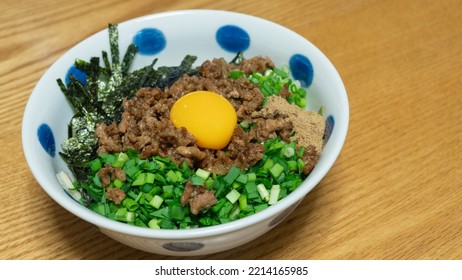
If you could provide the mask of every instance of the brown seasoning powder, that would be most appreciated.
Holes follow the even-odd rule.
[[[295,135],[291,138],[298,143],[299,146],[307,147],[313,145],[316,149],[318,156],[321,152],[323,147],[323,140],[325,129],[325,124],[322,116],[315,112],[301,109],[295,105],[288,103],[284,98],[277,96],[270,96],[267,100],[267,104],[261,111],[262,115],[278,113],[281,115],[286,116],[292,124]]]

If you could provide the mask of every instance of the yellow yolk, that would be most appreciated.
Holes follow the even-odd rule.
[[[225,98],[217,93],[206,91],[196,91],[183,96],[174,103],[170,112],[170,119],[176,127],[185,127],[196,139],[196,143],[200,148],[221,149],[227,146],[232,136],[237,120],[237,115],[235,110],[229,101]]]

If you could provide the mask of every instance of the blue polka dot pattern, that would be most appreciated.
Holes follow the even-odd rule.
[[[325,131],[324,144],[327,143],[332,133],[334,127],[335,121],[332,115],[329,115],[326,120],[325,123]]]
[[[248,33],[243,29],[237,26],[233,25],[226,25],[219,28],[216,33],[216,41],[224,50],[235,53],[240,51],[244,51],[248,49],[250,45],[250,37]]]
[[[48,154],[52,157],[54,157],[56,153],[55,139],[54,138],[53,133],[50,127],[46,124],[41,124],[38,129],[37,132],[38,139],[41,145]]]
[[[65,81],[67,85],[71,80],[69,76],[71,75],[76,79],[85,87],[86,85],[86,73],[77,68],[75,65],[72,65],[69,69],[66,74]]]
[[[195,251],[203,248],[204,246],[204,244],[195,242],[171,242],[173,243],[169,243],[163,244],[163,248],[170,251],[179,252],[186,252]]]
[[[160,53],[166,46],[166,39],[163,33],[159,30],[155,28],[144,28],[137,33],[133,38],[133,44],[137,46],[139,53],[145,55],[152,55]]]
[[[305,87],[309,87],[311,84],[313,80],[314,72],[313,67],[310,61],[306,56],[299,54],[294,54],[290,59],[289,64],[292,74],[295,79],[300,81],[302,86]]]

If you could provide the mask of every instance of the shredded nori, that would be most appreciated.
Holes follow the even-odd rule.
[[[89,62],[77,58],[74,64],[76,68],[86,73],[86,86],[70,74],[70,81],[65,85],[61,78],[57,80],[58,85],[74,110],[75,114],[69,123],[68,132],[68,137],[61,146],[63,150],[60,154],[78,180],[85,181],[88,170],[87,163],[97,157],[96,151],[98,146],[98,142],[95,132],[96,124],[102,122],[108,124],[114,122],[119,123],[123,109],[123,100],[132,98],[141,87],[158,87],[162,89],[169,87],[183,75],[197,75],[198,71],[192,66],[198,57],[187,54],[179,66],[154,68],[157,59],[153,60],[151,64],[140,69],[129,72],[137,52],[137,46],[133,44],[129,45],[121,62],[119,49],[117,24],[109,24],[108,28],[111,56],[111,62],[106,51],[102,51],[102,67],[99,57],[92,57]]]
[[[232,64],[239,65],[243,62],[244,58],[244,55],[242,51],[239,51],[236,55],[230,62]]]

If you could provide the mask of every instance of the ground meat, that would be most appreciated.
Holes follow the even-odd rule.
[[[230,168],[231,168],[234,163],[234,160],[225,152],[221,150],[219,150],[215,152],[208,152],[206,157],[201,161],[200,166],[203,169],[208,170],[214,173],[222,175],[226,174]]]
[[[120,204],[124,199],[126,195],[124,191],[120,189],[116,188],[114,188],[108,187],[106,191],[106,195],[105,195],[107,199],[112,201],[116,204]]]
[[[221,95],[228,99],[235,109],[239,120],[249,119],[252,112],[256,111],[261,109],[264,97],[257,85],[251,84],[246,78],[241,78],[234,80],[225,78],[217,80],[209,77],[195,76],[185,76],[173,84],[171,88],[168,91],[173,98],[178,98],[187,93],[197,91],[211,91]]]
[[[124,110],[119,124],[113,123],[108,125],[101,123],[97,125],[97,134],[99,144],[98,153],[106,153],[119,152],[129,149],[134,149],[140,152],[142,159],[157,155],[169,157],[177,164],[185,162],[191,167],[200,167],[218,174],[226,174],[233,164],[245,169],[255,164],[263,155],[263,147],[254,136],[249,136],[236,132],[230,142],[229,154],[215,150],[199,148],[196,144],[196,139],[184,128],[176,128],[169,118],[170,109],[176,100],[187,93],[200,90],[213,91],[227,98],[236,110],[238,117],[238,121],[252,121],[251,113],[261,109],[264,97],[259,88],[243,78],[235,80],[228,78],[230,69],[241,69],[242,71],[263,72],[269,67],[274,66],[268,58],[259,57],[248,60],[244,60],[241,65],[228,64],[224,59],[216,59],[204,62],[199,69],[200,75],[182,77],[169,88],[163,91],[157,88],[141,88],[131,100],[124,100],[123,105]]]
[[[272,115],[267,115],[266,118],[255,118],[256,127],[254,131],[256,132],[256,138],[261,141],[270,138],[275,138],[276,136],[280,136],[284,139],[288,139],[288,135],[292,132],[292,123],[287,119],[282,116],[276,114]],[[290,142],[289,140],[285,142]]]
[[[184,146],[180,146],[176,148],[176,152],[183,156],[193,158],[200,160],[204,159],[206,157],[206,153],[202,151],[197,147],[193,146],[189,147]]]
[[[199,214],[200,210],[208,209],[217,203],[217,201],[214,195],[214,190],[208,190],[203,186],[194,186],[188,181],[185,186],[181,199],[181,202],[184,208],[185,204],[189,204],[191,213],[195,215]]]
[[[257,56],[256,56],[249,59],[244,59],[240,65],[239,64],[238,69],[242,71],[247,75],[249,75],[253,73],[258,72],[263,74],[268,69],[273,69],[275,66],[271,59],[269,57]]]
[[[270,57],[256,56],[249,59],[245,59],[239,64],[230,64],[226,62],[223,58],[216,58],[211,61],[206,61],[200,66],[199,71],[204,77],[219,79],[224,77],[227,78],[230,70],[239,70],[243,72],[247,75],[257,72],[264,74],[267,69],[273,69],[275,66]]]
[[[98,175],[102,184],[102,187],[107,187],[113,180],[118,179],[122,181],[126,181],[126,175],[124,171],[119,167],[113,167],[109,164],[107,164],[102,168],[98,171]]]
[[[122,151],[121,140],[117,126],[113,123],[107,127],[105,123],[99,123],[96,127],[95,133],[99,140],[99,144],[98,153],[113,153]]]
[[[264,153],[264,149],[263,144],[253,142],[254,138],[254,133],[248,133],[244,132],[240,126],[236,126],[230,144],[228,145],[228,149],[231,157],[236,158],[235,163],[237,167],[244,170],[256,164],[263,157]]]
[[[178,165],[185,163],[192,168],[201,168],[219,174],[226,174],[230,168],[234,165],[244,170],[252,166],[263,157],[264,151],[262,143],[269,138],[280,137],[283,141],[290,142],[294,131],[305,119],[295,120],[295,114],[277,102],[268,102],[267,107],[262,108],[264,97],[257,85],[251,84],[246,78],[230,79],[228,71],[238,69],[248,74],[256,72],[264,73],[267,69],[275,67],[270,59],[265,57],[256,57],[242,61],[240,65],[229,64],[222,58],[206,61],[199,67],[198,75],[189,76],[185,75],[178,80],[169,88],[163,90],[156,88],[143,88],[138,91],[133,99],[123,101],[123,111],[120,122],[107,125],[103,123],[97,124],[96,131],[99,146],[98,153],[106,153],[119,152],[129,149],[134,149],[140,152],[142,159],[157,155],[168,157]],[[236,125],[233,135],[227,147],[222,150],[205,149],[197,146],[195,137],[185,129],[175,127],[169,118],[169,113],[172,106],[179,98],[188,93],[202,90],[216,92],[230,101],[237,113],[239,123],[244,121],[252,125],[249,131],[244,132],[240,126]],[[315,154],[306,154],[306,170],[310,169],[311,163],[316,159]],[[291,95],[285,86],[279,96],[284,97]],[[297,140],[305,140],[302,133],[296,133]],[[320,152],[317,141],[314,145],[318,156]]]
[[[316,164],[319,159],[319,154],[314,146],[311,145],[306,148],[304,153],[302,157],[302,161],[303,160],[305,164],[302,171],[305,175],[308,175],[314,168]]]

